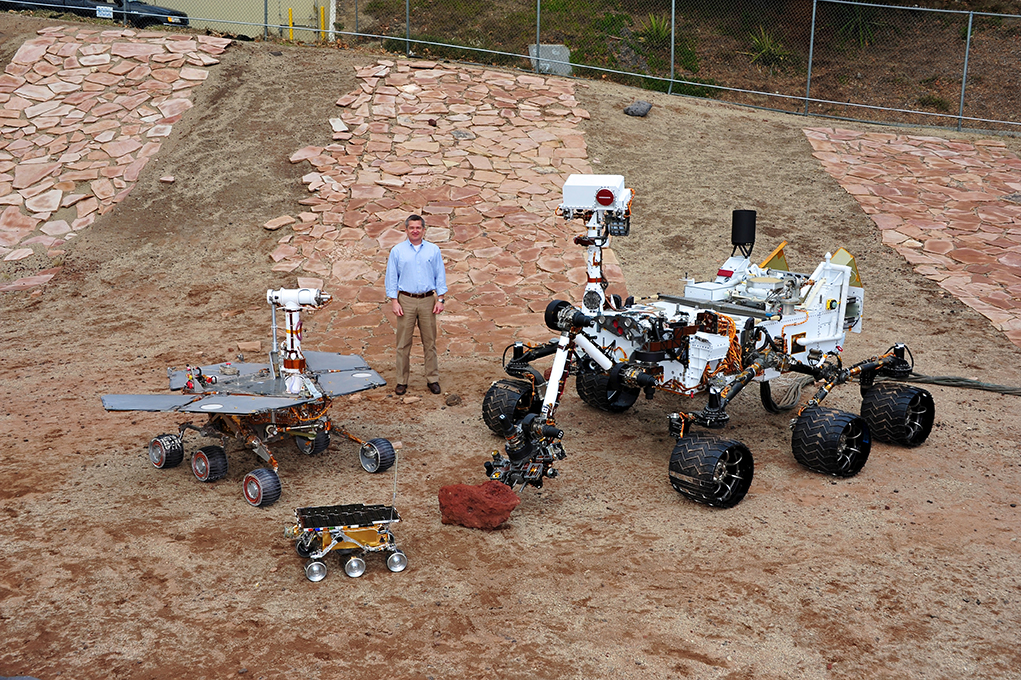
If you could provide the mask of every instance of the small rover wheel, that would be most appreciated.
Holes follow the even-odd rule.
[[[191,464],[193,474],[200,482],[214,482],[224,477],[228,470],[228,461],[224,448],[218,445],[210,445],[201,448],[193,454]]]
[[[713,436],[689,435],[679,439],[670,459],[669,468],[669,480],[674,489],[691,500],[715,507],[731,508],[741,501],[749,489],[754,474],[754,462],[750,450],[739,441],[720,439]]]
[[[389,570],[394,573],[401,572],[407,567],[408,561],[402,550],[397,550],[387,557],[386,564]]]
[[[815,471],[841,477],[855,476],[864,466],[870,453],[871,439],[868,425],[864,419],[851,413],[821,407],[807,408],[797,419],[792,433],[792,448],[794,456],[799,463]]]
[[[867,423],[874,439],[878,441],[912,447],[922,444],[930,434],[933,425],[935,413],[934,400],[929,392],[919,387],[890,383],[877,383],[862,397],[861,414]]]
[[[297,450],[304,455],[316,455],[327,450],[331,441],[331,436],[329,432],[325,430],[318,431],[314,438],[310,438],[302,436],[295,436],[294,439]]]
[[[495,434],[503,436],[503,431],[500,425],[500,415],[505,416],[509,421],[517,423],[526,415],[531,412],[536,401],[533,394],[532,384],[524,380],[516,380],[505,379],[494,382],[485,394],[482,407],[483,420],[489,429]]]
[[[150,441],[148,450],[149,460],[156,468],[162,469],[176,467],[183,461],[184,451],[182,438],[176,434],[161,434]]]
[[[281,484],[277,473],[267,468],[258,468],[247,474],[243,481],[243,493],[247,502],[255,507],[265,507],[271,505],[277,501],[281,494]]]
[[[634,405],[640,393],[640,389],[624,387],[614,390],[609,389],[609,375],[591,371],[581,370],[577,373],[576,384],[577,393],[584,402],[593,407],[612,413],[622,413]]]
[[[353,555],[346,560],[344,567],[345,572],[349,577],[356,578],[360,577],[365,573],[366,567],[365,561],[361,558]]]
[[[304,558],[308,558],[315,552],[319,551],[322,546],[322,542],[321,537],[313,532],[306,532],[306,534],[297,540],[295,546],[297,554]]]
[[[308,563],[305,568],[305,574],[307,579],[312,582],[318,582],[323,580],[327,574],[327,566],[322,562],[317,560]]]
[[[370,473],[377,473],[386,471],[393,465],[396,459],[396,454],[392,444],[385,438],[374,438],[364,443],[359,450],[360,463],[364,470]]]

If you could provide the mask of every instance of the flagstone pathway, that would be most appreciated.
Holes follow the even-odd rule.
[[[431,63],[382,60],[357,72],[361,87],[339,99],[340,115],[331,121],[334,143],[325,147],[311,146],[296,151],[289,160],[312,166],[303,179],[312,195],[301,202],[308,209],[296,216],[284,215],[263,225],[269,230],[287,228],[272,256],[275,271],[296,271],[308,285],[321,283],[346,306],[328,325],[329,342],[337,351],[388,352],[393,343],[393,318],[386,303],[383,279],[389,249],[404,238],[403,221],[411,212],[425,216],[428,240],[438,243],[446,261],[449,289],[438,349],[459,355],[500,352],[514,340],[542,342],[554,334],[543,325],[542,311],[554,297],[578,303],[586,281],[585,250],[572,241],[585,228],[581,222],[566,223],[553,214],[560,203],[562,184],[570,173],[591,173],[584,136],[577,124],[589,114],[578,106],[571,80]],[[626,295],[623,274],[611,251],[604,250],[604,270],[612,293]]]
[[[58,258],[69,240],[120,201],[129,193],[148,159],[156,153],[173,125],[191,105],[191,89],[201,83],[231,40],[203,35],[186,35],[126,30],[100,30],[58,25],[38,31],[40,37],[24,42],[0,76],[0,255],[7,261],[23,259],[41,248],[49,258]],[[44,283],[60,270],[58,266],[0,287],[0,291],[23,290]]]
[[[897,250],[914,268],[990,320],[1016,344],[1021,347],[1021,159],[1005,148],[1003,141],[992,139],[969,143],[936,137],[863,132],[828,128],[809,128],[804,131],[824,167],[859,203],[882,231],[883,242]]]

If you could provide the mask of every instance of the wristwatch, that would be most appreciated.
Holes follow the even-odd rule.
[[[438,302],[441,304],[445,304],[445,298],[442,298],[442,297],[438,299]]]

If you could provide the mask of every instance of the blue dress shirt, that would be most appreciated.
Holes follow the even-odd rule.
[[[435,291],[438,296],[445,295],[447,289],[444,264],[438,246],[425,240],[416,248],[407,239],[394,246],[389,254],[385,278],[386,296],[391,299],[396,299],[400,291],[417,294]]]

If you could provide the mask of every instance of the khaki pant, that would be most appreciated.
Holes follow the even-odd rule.
[[[396,338],[397,342],[396,375],[397,384],[406,386],[409,382],[410,368],[410,354],[415,326],[418,326],[422,341],[425,363],[425,376],[428,383],[439,383],[438,358],[436,348],[437,327],[436,316],[432,311],[436,301],[435,295],[424,298],[415,298],[400,294],[397,299],[405,314],[397,319]]]

